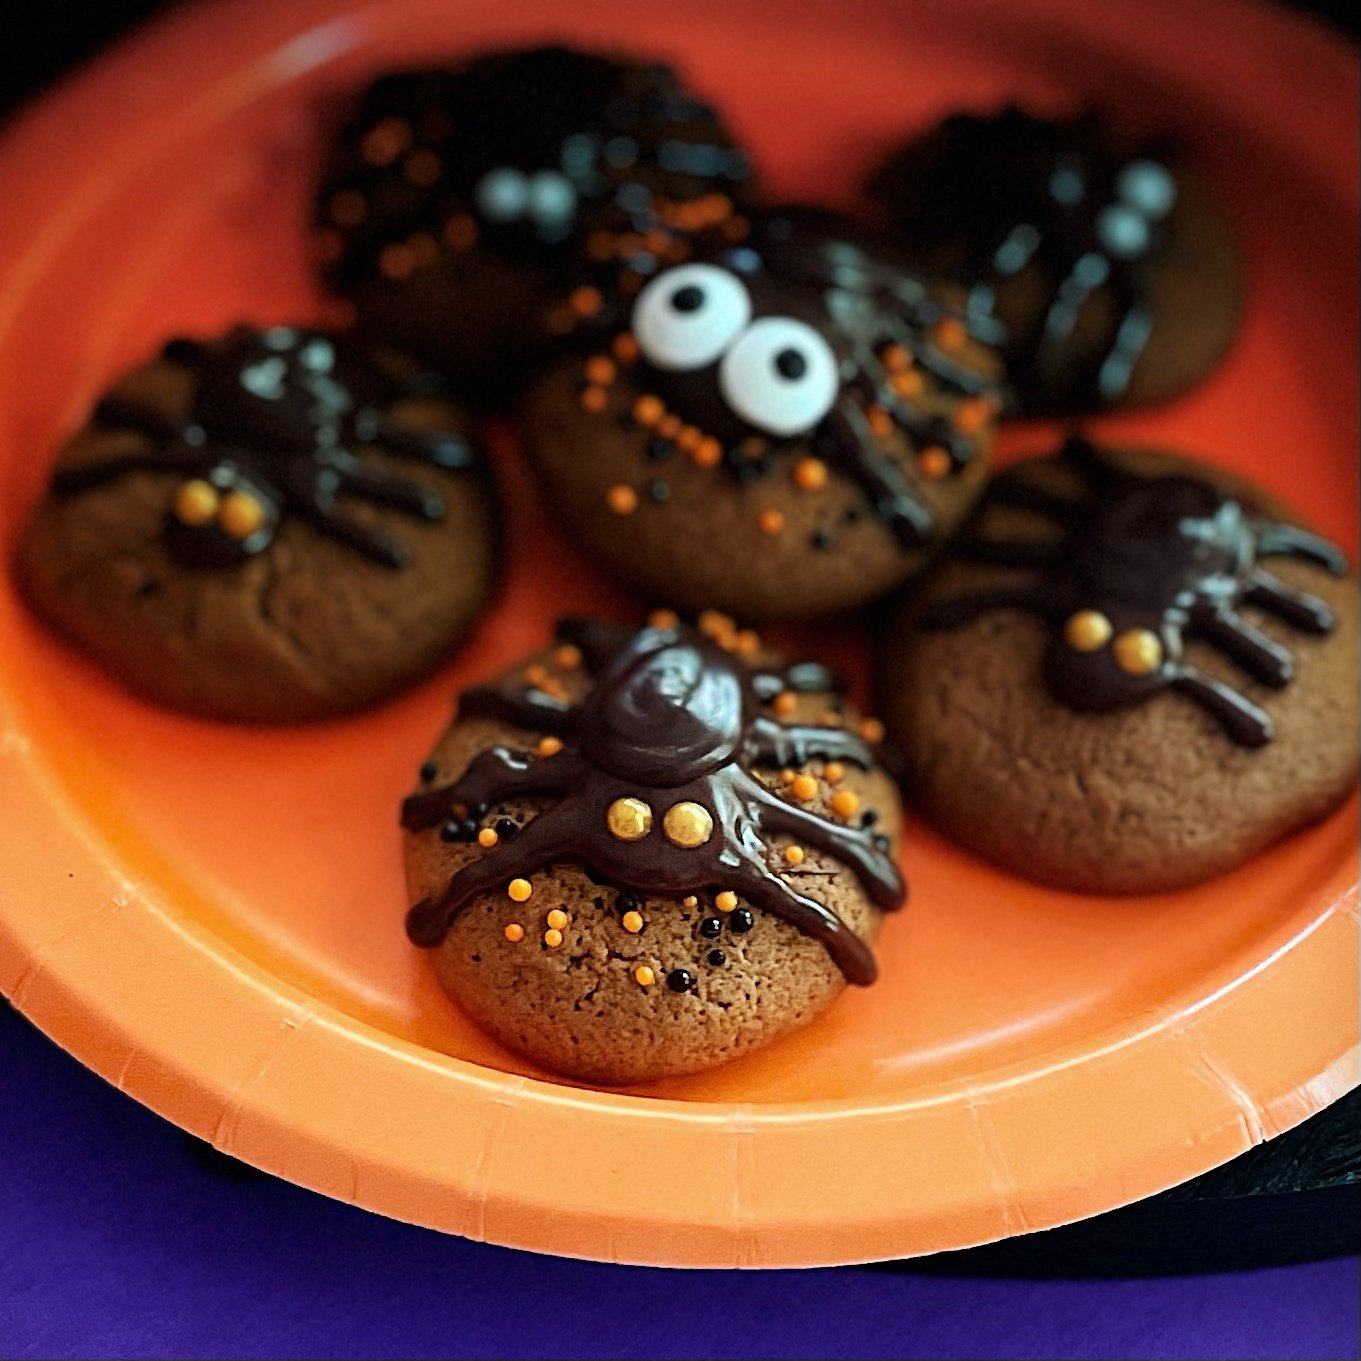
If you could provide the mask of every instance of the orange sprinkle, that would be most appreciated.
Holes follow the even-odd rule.
[[[568,924],[569,918],[567,913],[560,909],[553,909],[547,915],[546,920],[548,927],[558,930],[562,930]]]
[[[892,433],[894,427],[892,419],[888,412],[881,406],[874,405],[868,408],[866,413],[869,424],[873,433],[881,439],[886,438]]]
[[[499,839],[498,833],[493,828],[483,828],[479,830],[477,838],[478,844],[484,848],[489,848],[493,847],[498,843]]]
[[[507,890],[508,895],[514,902],[526,902],[532,894],[532,886],[529,881],[523,878],[515,878],[510,881]]]
[[[835,793],[831,801],[831,808],[840,816],[848,818],[852,816],[860,809],[860,797],[851,790],[841,790]]]
[[[588,318],[597,315],[603,304],[603,299],[599,290],[589,285],[582,285],[572,291],[567,301],[572,311],[579,317]]]
[[[792,715],[797,707],[797,697],[792,691],[783,691],[774,697],[772,704],[773,712],[782,717]]]
[[[543,940],[546,945],[551,948],[558,948],[563,942],[563,936],[561,930],[554,928],[548,928],[543,934]]]
[[[793,480],[800,489],[811,492],[821,490],[826,484],[828,477],[827,465],[820,459],[812,457],[806,457],[798,460],[793,469]]]
[[[837,762],[828,762],[823,769],[823,778],[830,784],[836,785],[844,778],[845,772],[844,766]]]
[[[673,414],[666,414],[658,423],[657,428],[659,435],[675,442],[684,427],[679,417]]]
[[[633,975],[636,981],[640,986],[647,987],[651,986],[656,980],[656,976],[654,970],[646,965],[639,965],[634,971]]]
[[[838,727],[842,726],[843,720],[842,715],[833,710],[825,710],[819,716],[819,724],[825,727]]]
[[[859,735],[865,740],[872,743],[882,742],[885,735],[885,729],[883,723],[876,718],[864,718],[858,726]]]
[[[659,398],[651,394],[645,394],[638,397],[633,404],[632,413],[634,421],[640,426],[647,428],[657,425],[665,415],[665,406]]]
[[[806,774],[801,774],[796,776],[790,787],[795,798],[801,801],[808,801],[814,798],[818,791],[818,782],[813,776]]]
[[[604,387],[608,386],[614,382],[617,376],[617,370],[615,364],[608,358],[602,355],[594,357],[587,361],[585,368],[586,377],[591,383]]]
[[[640,913],[635,910],[631,910],[623,914],[621,921],[622,928],[633,935],[642,931],[644,924],[644,920]]]
[[[549,677],[538,687],[543,693],[548,695],[552,698],[563,700],[567,699],[567,693],[564,687],[556,677]]]
[[[611,347],[616,359],[623,363],[632,363],[637,359],[639,352],[637,341],[631,333],[624,332],[614,338]]]
[[[570,644],[564,644],[555,650],[553,659],[555,666],[562,670],[572,670],[580,666],[582,662],[582,654],[579,648]]]
[[[343,190],[333,195],[328,202],[328,210],[331,220],[341,226],[351,227],[356,226],[364,220],[367,212],[367,204],[362,194],[353,190]]]
[[[636,491],[624,484],[617,484],[609,489],[606,495],[606,500],[609,507],[615,514],[626,515],[633,513],[638,508],[638,497]]]
[[[776,535],[782,532],[785,526],[785,518],[782,512],[772,508],[762,511],[758,519],[758,524],[761,532],[767,535]]]
[[[704,468],[710,468],[716,466],[722,459],[722,446],[718,440],[710,436],[704,436],[688,451],[691,461],[697,466]]]
[[[608,404],[608,394],[604,388],[596,386],[588,386],[580,393],[580,402],[583,409],[593,413],[602,412]]]
[[[749,457],[757,457],[767,449],[767,441],[759,435],[752,435],[744,438],[739,445],[739,449]]]
[[[401,244],[393,243],[383,248],[379,257],[379,269],[383,276],[392,280],[401,280],[409,277],[415,267],[415,261],[409,248]]]
[[[933,446],[922,450],[918,457],[918,466],[922,474],[929,479],[938,480],[948,475],[952,468],[953,462],[948,452],[939,446]]]
[[[527,683],[536,687],[540,686],[549,679],[549,674],[545,666],[539,663],[532,663],[526,667],[523,674]]]
[[[694,895],[687,895],[682,901],[682,905],[688,908],[694,908],[698,906],[698,898]]]
[[[651,612],[646,619],[651,627],[659,629],[675,629],[679,623],[679,617],[674,611],[667,609],[659,609]]]
[[[805,852],[802,847],[795,845],[791,845],[785,849],[784,856],[787,862],[793,865],[798,865],[803,863],[806,857]]]
[[[525,931],[523,925],[516,923],[510,923],[505,926],[503,934],[508,941],[512,943],[517,943],[523,940],[525,935]]]
[[[693,425],[684,425],[676,438],[676,442],[682,450],[689,452],[696,450],[704,438],[703,432]]]
[[[390,164],[410,145],[412,135],[410,125],[403,120],[395,118],[386,118],[376,125],[362,138],[360,145],[361,157],[371,165],[380,166]]]
[[[555,736],[544,736],[537,744],[537,754],[541,757],[551,757],[563,750],[563,742]]]
[[[889,384],[894,393],[901,397],[910,399],[920,394],[924,387],[924,380],[921,374],[914,370],[907,370],[890,375]]]
[[[795,773],[792,769],[786,768],[779,771],[779,778],[782,784],[787,786],[792,785],[796,777]]]
[[[933,340],[941,348],[947,350],[956,350],[965,345],[968,339],[967,327],[955,317],[945,317],[938,322],[934,330]]]
[[[736,910],[738,900],[735,891],[725,890],[718,893],[715,898],[715,906],[717,910],[725,912]]]
[[[422,186],[430,186],[438,179],[442,168],[440,159],[437,154],[426,148],[419,148],[411,153],[404,163],[404,173],[406,178],[413,183]]]
[[[470,214],[462,213],[450,218],[445,224],[443,230],[444,240],[456,251],[465,251],[474,246],[478,238],[478,228],[475,220]]]
[[[911,368],[913,364],[913,358],[907,348],[897,343],[892,343],[884,348],[880,356],[881,360],[885,367],[891,373],[901,373]]]
[[[721,644],[735,635],[735,624],[731,617],[717,610],[706,609],[697,617],[697,626],[700,632]]]
[[[734,640],[734,649],[741,655],[745,657],[754,656],[760,649],[761,644],[759,636],[754,630],[739,630]]]
[[[991,414],[991,406],[985,398],[972,398],[961,403],[954,413],[952,420],[956,429],[965,434],[974,434],[986,424]]]

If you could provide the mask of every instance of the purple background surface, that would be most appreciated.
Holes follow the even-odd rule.
[[[1021,1281],[936,1277],[864,1268],[794,1272],[671,1272],[558,1260],[473,1243],[394,1223],[277,1181],[230,1182],[199,1169],[179,1132],[81,1068],[0,1003],[0,1355],[8,1357],[689,1357],[1296,1358],[1342,1358],[1360,1355],[1356,1258],[1227,1275],[1112,1281]]]

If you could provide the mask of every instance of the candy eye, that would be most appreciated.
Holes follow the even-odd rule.
[[[633,331],[643,356],[658,368],[669,370],[696,370],[716,361],[745,327],[751,316],[751,301],[744,285],[733,274],[712,265],[690,264],[667,271],[649,283],[639,295],[633,313]]]
[[[811,430],[831,409],[839,389],[838,365],[833,351],[824,338],[808,324],[789,318],[771,317],[756,320],[724,356],[718,379],[723,396],[730,408],[750,424],[777,436],[790,436]]]

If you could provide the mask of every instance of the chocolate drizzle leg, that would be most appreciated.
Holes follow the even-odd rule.
[[[182,479],[172,495],[164,527],[165,544],[176,557],[193,568],[227,568],[267,549],[284,519],[297,518],[385,567],[400,568],[409,557],[404,543],[388,533],[362,525],[342,512],[342,498],[352,497],[397,510],[414,519],[438,522],[445,515],[441,495],[421,482],[374,469],[352,451],[353,444],[369,445],[411,462],[448,470],[469,469],[475,460],[470,445],[454,434],[413,431],[392,426],[377,407],[403,394],[376,373],[341,354],[334,340],[320,333],[279,328],[258,332],[241,326],[214,343],[174,340],[164,348],[163,360],[189,369],[194,395],[181,423],[115,396],[103,400],[92,416],[98,426],[135,433],[152,443],[145,453],[121,456],[54,474],[51,488],[58,497],[72,497],[137,472],[173,472]]]
[[[1214,647],[1260,684],[1281,689],[1293,680],[1293,660],[1288,650],[1242,619],[1237,607],[1248,601],[1303,632],[1325,635],[1335,624],[1331,610],[1317,598],[1284,585],[1259,565],[1266,556],[1295,556],[1340,576],[1347,566],[1338,548],[1314,534],[1264,518],[1245,500],[1188,475],[1143,476],[1116,465],[1085,440],[1069,439],[1059,455],[1085,482],[1089,495],[1077,500],[1054,495],[1028,482],[1024,466],[999,478],[987,494],[992,503],[1017,506],[1052,517],[1064,531],[1057,541],[1006,540],[966,534],[955,547],[960,556],[1029,573],[1015,583],[936,602],[922,615],[923,628],[956,629],[993,610],[1018,609],[1044,617],[1056,629],[1045,660],[1046,679],[1055,696],[1077,710],[1109,711],[1144,701],[1159,690],[1174,689],[1213,714],[1232,742],[1258,748],[1273,739],[1273,726],[1267,713],[1231,686],[1196,669],[1184,659],[1184,643],[1194,638]]]
[[[596,685],[581,705],[556,708],[549,726],[536,687],[527,684],[472,690],[461,700],[461,711],[561,736],[563,747],[543,757],[499,747],[481,753],[454,782],[410,797],[403,806],[402,823],[409,831],[436,826],[454,807],[473,808],[525,793],[561,795],[562,800],[521,828],[513,839],[456,872],[442,892],[413,906],[407,920],[412,941],[428,948],[443,939],[456,915],[476,896],[561,858],[583,861],[591,873],[635,893],[678,895],[707,890],[733,891],[820,941],[850,981],[867,985],[877,974],[872,952],[832,910],[796,890],[767,864],[771,837],[786,833],[844,863],[884,911],[901,907],[906,889],[882,842],[865,829],[839,825],[787,802],[749,773],[756,764],[823,757],[870,768],[875,760],[868,743],[838,728],[785,727],[762,711],[774,698],[770,682],[785,677],[796,692],[831,678],[820,668],[791,668],[785,673],[751,669],[705,635],[683,626],[625,630],[614,625],[565,620],[558,636],[579,649]]]

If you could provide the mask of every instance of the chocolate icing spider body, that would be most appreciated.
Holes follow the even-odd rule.
[[[351,450],[359,442],[415,462],[449,470],[471,467],[471,448],[455,435],[406,431],[387,422],[376,404],[392,397],[377,374],[343,358],[330,338],[319,333],[280,328],[259,332],[243,327],[210,344],[178,339],[165,346],[162,359],[190,370],[195,385],[188,413],[179,424],[148,408],[114,397],[100,403],[92,416],[97,426],[134,433],[152,441],[153,449],[55,473],[53,493],[70,497],[139,471],[176,472],[184,478],[173,494],[165,522],[165,544],[180,560],[193,567],[226,567],[267,549],[284,517],[295,517],[387,568],[402,566],[408,557],[403,543],[383,531],[358,524],[341,511],[341,497],[357,497],[426,520],[439,520],[445,511],[439,494],[419,482],[373,470]]]
[[[1046,656],[1046,679],[1056,696],[1076,709],[1106,711],[1140,702],[1162,689],[1175,689],[1211,712],[1234,742],[1254,748],[1272,740],[1270,716],[1234,688],[1199,671],[1183,659],[1184,642],[1196,638],[1222,651],[1256,681],[1277,689],[1289,684],[1294,671],[1290,652],[1240,617],[1238,606],[1249,602],[1307,633],[1326,634],[1335,620],[1325,603],[1278,580],[1260,564],[1268,556],[1295,556],[1340,575],[1346,564],[1336,547],[1312,533],[1264,518],[1249,504],[1205,482],[1183,475],[1148,477],[1122,470],[1083,440],[1067,442],[1060,456],[1083,475],[1094,500],[1068,500],[1013,475],[998,479],[988,494],[992,501],[1053,516],[1066,531],[1058,542],[965,537],[957,548],[967,558],[1036,572],[1030,580],[936,603],[922,618],[925,628],[961,627],[990,610],[1020,607],[1060,625]]]
[[[832,214],[790,207],[746,223],[740,242],[705,240],[681,246],[696,258],[656,274],[632,300],[623,283],[640,283],[636,271],[626,272],[617,292],[602,294],[594,325],[612,334],[608,372],[621,359],[646,396],[634,414],[664,442],[676,439],[702,465],[724,466],[742,485],[775,471],[778,454],[797,445],[847,475],[865,491],[873,512],[908,550],[922,547],[933,536],[933,516],[913,483],[952,476],[977,456],[978,432],[990,422],[999,403],[991,378],[962,355],[972,336],[963,318],[931,296],[923,281],[885,262],[864,230]],[[907,437],[910,462],[884,443],[896,431]],[[922,394],[941,399],[924,410]]]
[[[769,837],[785,833],[840,860],[855,873],[880,909],[900,907],[905,891],[896,867],[868,829],[840,826],[786,802],[749,773],[752,765],[798,764],[817,757],[871,768],[875,756],[861,738],[839,729],[782,724],[762,708],[784,690],[826,690],[831,679],[820,666],[792,667],[782,673],[751,671],[710,640],[687,628],[649,628],[637,633],[615,626],[566,621],[559,636],[579,648],[597,684],[578,708],[531,687],[476,689],[462,696],[460,714],[495,718],[560,738],[562,747],[544,756],[499,746],[481,753],[454,783],[410,797],[401,819],[408,830],[436,826],[456,804],[472,810],[516,795],[560,795],[563,801],[534,818],[507,843],[457,871],[442,894],[417,904],[408,917],[408,932],[418,945],[438,944],[457,913],[475,897],[558,860],[583,860],[594,873],[635,892],[678,895],[713,887],[733,890],[820,940],[851,981],[868,984],[876,974],[870,949],[827,907],[793,888],[767,864]]]

